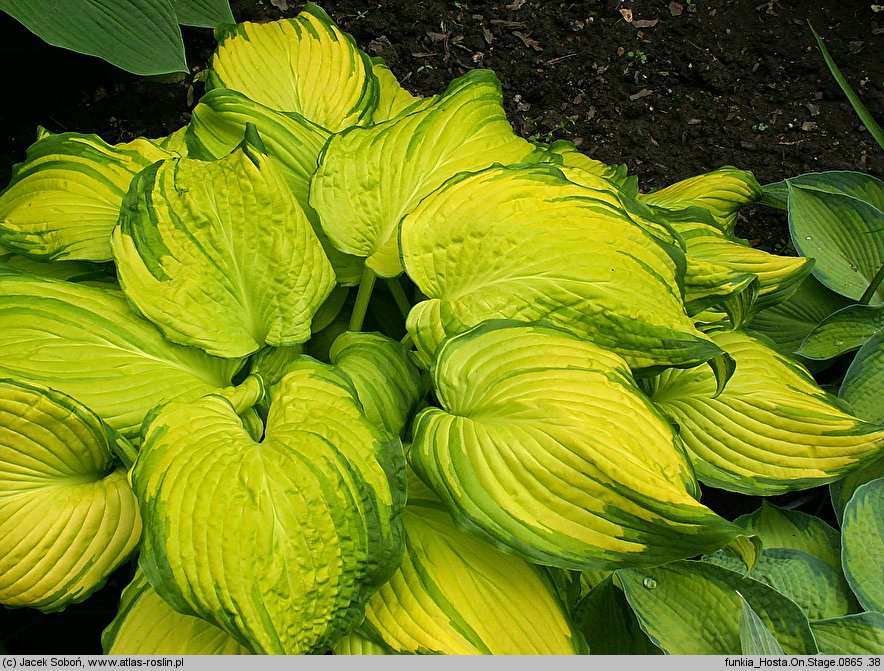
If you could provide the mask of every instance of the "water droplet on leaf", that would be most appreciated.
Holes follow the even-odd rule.
[[[810,240],[812,240],[812,236],[805,236],[805,239],[809,241]]]
[[[655,580],[651,578],[645,578],[642,582],[643,586],[648,589],[654,589],[658,586]]]

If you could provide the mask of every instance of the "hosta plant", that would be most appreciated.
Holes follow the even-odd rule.
[[[369,57],[315,5],[294,19],[260,25],[247,23],[221,30],[203,96],[188,126],[167,137],[112,145],[93,135],[40,133],[0,197],[0,573],[0,603],[52,611],[86,599],[120,566],[132,579],[102,640],[106,653],[570,654],[882,651],[881,594],[874,561],[880,554],[881,480],[872,477],[884,445],[884,427],[820,388],[806,368],[747,326],[803,288],[814,262],[755,250],[733,235],[738,210],[763,196],[751,173],[728,166],[651,193],[640,193],[636,178],[581,154],[569,143],[536,144],[516,136],[505,117],[499,80],[488,70],[469,71],[436,96],[418,99],[402,89],[385,63]],[[725,519],[705,497],[702,486],[764,498],[840,482],[842,531],[767,504],[748,518]]]

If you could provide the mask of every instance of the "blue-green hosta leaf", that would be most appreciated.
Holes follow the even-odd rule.
[[[830,495],[837,520],[841,524],[844,509],[858,486],[870,481],[884,477],[884,455],[863,468],[853,470],[840,480],[830,484]],[[839,565],[840,563],[840,542],[839,544]]]
[[[587,338],[623,356],[635,369],[657,366],[695,366],[722,353],[720,349],[696,329],[686,313],[678,287],[684,256],[632,221],[614,192],[590,189],[566,180],[556,167],[540,166],[511,168],[495,167],[451,181],[422,201],[403,221],[401,235],[403,262],[411,279],[430,300],[416,306],[408,317],[408,330],[424,354],[431,358],[441,334],[455,335],[488,319],[544,320]]]
[[[741,647],[741,655],[776,655],[785,654],[782,648],[774,636],[744,598],[740,596],[742,607],[739,625],[739,632]]]
[[[743,598],[748,603],[787,654],[814,654],[818,651],[807,618],[796,604],[767,585],[724,568],[699,561],[682,561],[654,568],[618,570],[614,578],[621,583],[627,600],[651,641],[669,654],[681,655],[692,654],[720,655],[741,654],[740,625]]]
[[[120,68],[139,75],[152,75],[187,71],[184,47],[175,10],[175,3],[184,0],[117,0],[110,2],[99,0],[68,0],[61,6],[54,0],[0,0],[0,10],[8,13],[49,44],[101,58]]]
[[[196,346],[220,357],[243,357],[265,345],[292,346],[309,340],[312,317],[335,285],[334,272],[302,209],[293,197],[274,161],[247,144],[223,159],[211,163],[192,159],[175,159],[155,164],[134,179],[112,240],[121,286],[129,299],[174,342]]]
[[[395,574],[367,603],[365,626],[380,641],[398,653],[486,654],[573,654],[582,652],[582,640],[572,630],[568,617],[551,584],[540,568],[498,550],[458,529],[440,502],[426,498],[417,499],[411,492],[404,512],[405,556]]]
[[[365,418],[350,383],[328,366],[307,358],[292,366],[275,388],[262,441],[256,443],[236,416],[261,399],[259,378],[251,378],[227,396],[211,395],[190,403],[170,403],[151,415],[131,478],[146,523],[140,565],[157,592],[179,612],[194,614],[219,626],[255,653],[300,654],[325,651],[362,619],[365,601],[392,575],[401,557],[401,509],[405,501],[404,463],[401,444]]]
[[[363,333],[348,331],[338,336],[330,349],[330,362],[352,382],[367,418],[394,435],[400,436],[424,394],[424,389],[418,369],[412,362],[407,349],[398,342],[376,333]]]
[[[239,91],[258,103],[278,110],[297,113],[334,133],[354,125],[370,123],[379,98],[377,78],[372,74],[371,60],[357,46],[352,38],[338,29],[324,11],[312,3],[308,3],[304,10],[295,18],[259,24],[248,22],[235,25],[223,36],[211,61],[207,81],[207,89],[226,88]]]
[[[376,124],[424,109],[434,103],[438,97],[434,96],[426,98],[416,97],[403,88],[382,58],[377,57],[372,59],[372,72],[377,77],[379,88],[379,98],[377,108],[373,111],[372,123]]]
[[[6,379],[0,380],[0,604],[17,607],[26,606],[48,611],[61,610],[67,605],[85,600],[137,547],[142,529],[138,505],[127,482],[126,469],[113,457],[123,439],[86,407],[67,396],[46,387]]]
[[[237,655],[250,654],[248,650],[220,628],[200,618],[177,612],[156,593],[139,568],[131,583],[123,590],[117,615],[102,634],[102,646],[105,654],[114,655]]]
[[[798,550],[783,548],[765,549],[754,567],[749,571],[748,576],[773,588],[799,605],[810,621],[843,616],[860,610],[859,605],[839,569],[820,558]],[[722,553],[715,553],[702,558],[708,562],[742,574],[745,569],[741,561],[727,556]]]
[[[696,485],[681,444],[669,423],[638,390],[624,361],[616,355],[552,327],[492,322],[444,342],[433,369],[434,388],[442,408],[429,407],[417,414],[409,459],[418,474],[441,496],[460,525],[500,547],[536,563],[579,569],[600,569],[663,563],[724,546],[739,530],[694,500]]]
[[[53,134],[41,133],[39,140],[29,147],[25,161],[14,166],[11,183],[0,195],[0,243],[13,250],[38,258],[57,260],[107,261],[112,259],[110,236],[119,215],[122,201],[133,178],[139,171],[156,161],[169,158],[172,154],[143,139],[111,147],[97,136],[72,133]]]
[[[71,283],[39,279],[23,275],[0,276],[0,377],[12,377],[44,384],[70,395],[86,405],[111,426],[130,438],[137,437],[144,415],[158,402],[177,398],[192,399],[229,385],[241,362],[214,358],[197,349],[181,347],[167,341],[153,324],[134,315],[121,294]]]
[[[575,624],[585,637],[591,654],[602,655],[623,655],[628,654],[657,655],[662,654],[662,650],[653,644],[641,628],[621,589],[616,584],[610,574],[594,587],[576,606],[574,618]]]
[[[725,166],[711,172],[688,178],[654,192],[639,194],[638,199],[647,204],[675,211],[692,206],[700,207],[709,211],[718,229],[725,233],[730,233],[733,229],[739,208],[760,199],[762,195],[761,188],[751,172],[729,166]]]
[[[881,328],[865,342],[855,356],[849,367],[839,390],[839,397],[847,401],[854,409],[857,415],[871,422],[884,425],[884,375],[884,328]]]
[[[535,150],[532,144],[514,134],[503,109],[500,82],[490,70],[472,70],[452,83],[441,97],[428,108],[369,128],[353,128],[332,137],[320,158],[319,167],[311,182],[310,203],[319,214],[323,228],[335,246],[345,253],[365,258],[367,266],[380,276],[393,278],[402,272],[397,236],[400,220],[426,196],[458,172],[479,170],[495,163],[513,163],[524,159]]]
[[[800,356],[809,359],[826,360],[860,348],[878,331],[884,328],[884,305],[873,307],[862,305],[851,305],[830,315],[816,326],[805,338],[796,352]]]
[[[821,653],[828,655],[879,655],[884,654],[884,614],[874,611],[871,611],[812,623],[810,624]]]
[[[813,273],[821,282],[834,291],[853,300],[859,300],[869,287],[871,281],[884,263],[884,236],[881,231],[884,212],[880,207],[884,198],[884,183],[877,180],[869,187],[879,193],[878,198],[867,200],[860,199],[851,194],[822,191],[787,180],[789,194],[788,209],[789,225],[793,244],[800,255],[816,259]],[[878,305],[884,302],[884,284],[871,297],[870,305]]]
[[[772,341],[777,352],[785,356],[794,357],[794,353],[800,346],[805,337],[822,321],[834,312],[850,305],[851,301],[828,289],[812,275],[808,275],[789,298],[782,302],[762,310],[753,316],[747,330],[761,334]]]
[[[187,128],[186,134],[189,156],[202,159],[221,159],[241,144],[248,124],[254,124],[268,155],[275,159],[290,189],[309,220],[336,272],[338,282],[346,287],[358,284],[362,273],[362,260],[343,253],[331,245],[320,225],[318,216],[308,202],[309,182],[316,169],[318,156],[331,133],[296,113],[286,113],[261,105],[237,91],[226,89],[214,89],[205,94],[194,109],[191,122]]]
[[[228,0],[172,0],[178,24],[201,27],[212,28],[220,24],[227,24],[235,22]]]
[[[801,551],[824,561],[840,572],[841,564],[841,546],[840,533],[819,517],[801,512],[780,508],[763,500],[761,506],[754,512],[737,517],[733,522],[744,528],[747,535],[753,535],[760,538],[765,549],[783,548]]]
[[[845,508],[842,519],[842,564],[845,576],[864,609],[884,612],[884,581],[882,577],[881,557],[884,556],[884,478],[879,478],[858,487]]]
[[[765,199],[776,201],[782,210],[788,206],[788,184],[811,190],[832,194],[845,195],[871,204],[880,210],[884,211],[884,190],[879,179],[867,173],[852,171],[825,171],[816,173],[807,173],[778,182],[764,185]]]
[[[847,412],[819,387],[804,369],[748,334],[732,331],[710,333],[710,338],[736,361],[736,371],[721,394],[715,397],[716,383],[711,371],[704,367],[687,370],[667,370],[654,380],[651,398],[678,426],[700,480],[712,486],[752,495],[769,495],[826,484],[875,457],[884,445],[884,428],[869,423]]]

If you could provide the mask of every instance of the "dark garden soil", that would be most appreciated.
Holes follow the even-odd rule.
[[[855,115],[826,68],[807,23],[810,19],[849,81],[876,118],[884,118],[884,15],[868,0],[677,0],[550,2],[543,0],[480,1],[328,0],[321,6],[371,54],[384,57],[405,87],[418,94],[440,93],[452,79],[477,66],[494,70],[502,82],[507,113],[518,134],[539,139],[568,138],[588,155],[608,163],[625,163],[646,191],[726,164],[752,170],[762,184],[811,171],[861,170],[884,178],[884,155]],[[39,124],[52,131],[95,132],[112,144],[139,136],[160,137],[187,123],[190,109],[203,91],[199,79],[214,45],[210,30],[184,29],[191,74],[176,83],[141,80],[98,61],[46,46],[5,15],[0,15],[0,51],[5,96],[0,104],[0,186],[7,184],[12,164],[22,160]],[[129,579],[120,570],[95,597],[60,614],[44,616],[34,611],[0,611],[0,643],[11,652],[100,652],[99,633],[114,615],[120,589]],[[787,226],[781,213],[758,207],[746,209],[737,232],[770,252],[789,253]],[[304,4],[290,0],[232,0],[237,20],[266,20],[295,16]],[[745,497],[731,510],[729,497],[722,497],[718,510],[729,517],[756,508],[757,502]],[[821,499],[810,497],[808,505],[819,507]]]

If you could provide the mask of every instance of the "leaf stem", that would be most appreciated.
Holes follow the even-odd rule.
[[[377,276],[368,266],[364,266],[362,275],[358,290],[356,299],[349,323],[348,330],[357,332],[361,331],[368,306]]]
[[[385,281],[400,312],[405,319],[408,315],[411,309],[411,305],[406,295],[398,277],[385,279]]]
[[[880,286],[884,280],[884,263],[879,268],[874,277],[860,299],[859,298],[859,303],[863,305],[868,305]]]

